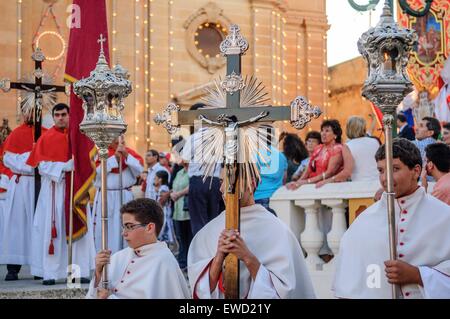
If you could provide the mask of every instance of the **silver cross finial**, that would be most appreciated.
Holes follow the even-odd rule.
[[[103,37],[103,34],[100,34],[100,36],[98,40],[97,39],[98,44],[99,42],[101,46],[101,53],[105,52],[104,51],[103,47],[103,43],[106,42],[106,38]]]
[[[239,26],[233,23],[230,27],[230,31],[228,36],[225,39],[220,45],[220,50],[223,56],[238,54],[243,55],[247,50],[249,45],[247,40],[241,35]]]

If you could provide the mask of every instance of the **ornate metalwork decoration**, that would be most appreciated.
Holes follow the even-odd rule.
[[[39,79],[41,79],[44,75],[44,73],[42,69],[40,68],[36,69],[33,72],[33,76]]]
[[[118,77],[127,80],[129,79],[130,75],[127,69],[126,69],[121,65],[117,63],[116,64],[113,69],[113,73]]]
[[[383,125],[388,127],[391,128],[392,128],[395,120],[393,115],[389,114],[385,114],[383,117]]]
[[[132,91],[131,82],[121,76],[116,75],[109,67],[104,55],[103,44],[105,40],[102,35],[98,41],[101,45],[99,58],[95,69],[91,72],[89,77],[81,80],[74,84],[74,93],[83,100],[84,117],[80,125],[80,130],[90,138],[92,139],[99,149],[99,155],[106,158],[108,154],[108,147],[114,139],[125,132],[127,127],[124,121],[122,112],[124,108],[123,99],[129,95]]]
[[[418,17],[422,17],[428,14],[429,10],[430,11],[433,0],[425,0],[425,5],[422,9],[418,10],[413,9],[407,1],[408,0],[398,0],[401,8],[405,13],[411,16]],[[380,0],[369,0],[367,4],[362,5],[358,4],[353,0],[348,0],[349,4],[356,10],[362,12],[372,10],[376,7]],[[392,11],[393,5],[393,0],[389,0],[389,5]]]
[[[297,129],[301,129],[305,127],[307,123],[309,123],[313,118],[315,119],[319,117],[322,113],[322,112],[318,106],[312,106],[303,96],[299,96],[294,99],[291,103],[291,120],[290,122],[293,127]]]
[[[38,46],[35,51],[34,51],[32,55],[32,59],[35,61],[37,61],[41,62],[45,60],[45,56],[42,51]]]
[[[226,38],[220,45],[220,50],[223,56],[238,54],[243,55],[247,51],[249,46],[247,40],[241,35],[239,25],[234,24],[230,26],[230,30],[229,34]]]
[[[227,75],[223,81],[221,81],[221,88],[228,93],[232,94],[231,95],[235,92],[239,91],[243,89],[245,85],[243,79],[241,75],[237,75],[234,71],[231,75]]]
[[[11,87],[11,82],[9,78],[2,78],[4,79],[0,79],[0,88],[3,92],[7,93],[6,92],[10,91]]]
[[[360,5],[360,4],[355,3],[355,1],[353,0],[348,0],[349,4],[356,10],[362,12],[372,10],[376,7],[380,0],[369,0],[367,4]]]
[[[167,130],[169,134],[172,134],[176,132],[179,128],[177,117],[177,113],[180,109],[180,107],[174,103],[169,103],[165,108],[162,114],[157,114],[154,118],[154,122],[158,125],[162,125]]]
[[[380,107],[383,112],[393,113],[406,94],[412,91],[412,84],[406,71],[410,52],[412,48],[417,42],[417,36],[415,32],[409,29],[400,28],[395,22],[392,16],[389,6],[386,2],[379,22],[375,28],[372,28],[365,32],[358,41],[358,47],[359,51],[365,58],[369,66],[368,77],[364,83],[362,95]]]
[[[265,85],[254,76],[246,76],[242,84],[242,88],[239,89],[240,93],[240,108],[253,107],[259,107],[266,106],[269,99],[268,93],[265,90]],[[224,89],[222,83],[226,80],[222,81],[219,77],[219,80],[214,80],[214,86],[209,87],[209,86],[204,89],[206,93],[202,100],[206,104],[206,108],[222,108],[226,107],[226,95],[227,91]]]

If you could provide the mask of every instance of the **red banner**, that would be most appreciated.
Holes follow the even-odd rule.
[[[70,31],[65,79],[73,83],[82,78],[86,78],[95,67],[99,56],[100,46],[98,40],[102,33],[104,38],[108,39],[107,18],[105,0],[74,0],[72,8],[72,25]],[[69,150],[70,156],[74,156],[74,193],[73,218],[73,239],[77,240],[87,232],[87,223],[86,206],[89,201],[89,190],[95,177],[95,166],[94,157],[96,153],[96,148],[93,142],[79,130],[79,124],[83,121],[84,113],[82,106],[82,101],[74,94],[72,89],[70,99],[70,123],[69,127],[70,145]],[[69,235],[69,222],[70,189],[71,185],[70,174],[66,175],[66,234]],[[104,44],[105,57],[109,62],[108,40]]]

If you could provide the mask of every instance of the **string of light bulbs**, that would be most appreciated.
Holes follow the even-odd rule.
[[[22,69],[22,0],[17,0],[17,24],[16,28],[17,46],[17,65],[16,69],[17,75],[17,79],[21,79]],[[20,95],[19,90],[16,90],[17,103],[16,108],[16,120],[18,124],[20,121],[21,109],[20,104],[21,106],[21,99]]]

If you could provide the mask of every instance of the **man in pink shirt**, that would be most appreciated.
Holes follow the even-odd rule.
[[[436,143],[428,145],[425,149],[425,154],[426,158],[425,169],[427,174],[433,177],[436,181],[432,194],[433,196],[449,205],[450,205],[450,146],[443,143]]]

